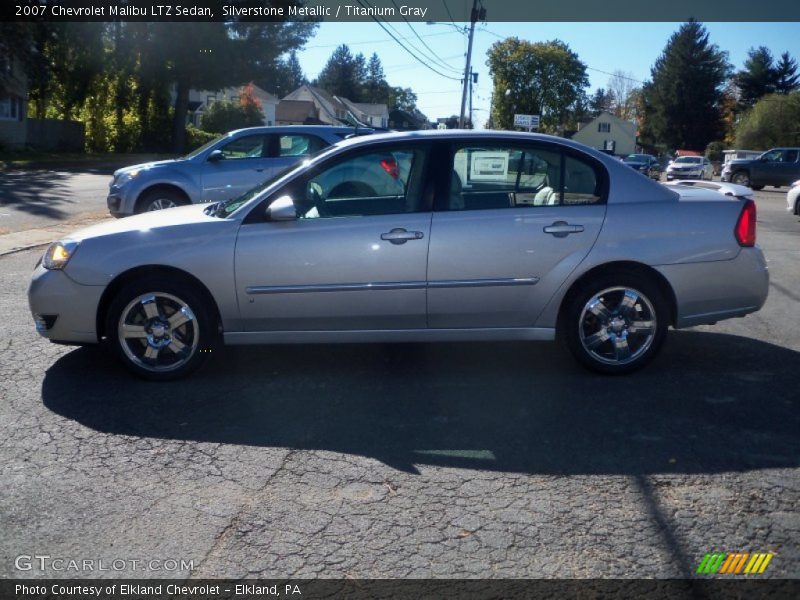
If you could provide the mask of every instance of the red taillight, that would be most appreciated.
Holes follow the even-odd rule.
[[[396,160],[393,158],[387,158],[380,161],[381,166],[391,177],[395,179],[399,178],[399,167]]]
[[[735,237],[740,246],[747,247],[751,247],[755,245],[756,241],[756,206],[753,200],[747,200],[745,202],[735,228]]]

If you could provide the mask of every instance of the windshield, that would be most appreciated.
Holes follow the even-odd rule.
[[[702,162],[702,158],[700,157],[693,157],[688,156],[684,157],[680,157],[673,162],[677,163],[681,163],[696,164]]]
[[[217,137],[189,153],[180,158],[186,159],[190,159],[196,157],[207,149],[214,145],[221,139],[226,136],[222,135],[217,136]]]

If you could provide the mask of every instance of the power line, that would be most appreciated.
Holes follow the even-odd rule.
[[[379,40],[374,40],[354,42],[348,42],[347,45],[352,46],[382,43],[389,43],[394,40],[389,39],[383,39]],[[329,48],[336,48],[343,44],[338,43],[336,44],[330,44],[309,46],[305,46],[302,50]],[[439,32],[422,35],[422,37],[431,37],[445,35],[451,35],[458,32],[449,31],[444,32]],[[412,36],[401,36],[400,39],[404,40],[413,39]]]
[[[371,18],[401,47],[421,64],[431,71],[444,78],[456,81],[460,81],[460,79],[446,74],[436,69],[415,54],[410,50],[390,31],[386,28],[382,22],[373,16]],[[356,0],[363,8],[367,9],[362,0]]]
[[[439,56],[424,40],[418,33],[411,24],[405,16],[401,16],[407,25],[419,40],[430,52],[433,57],[436,58],[440,65],[450,70],[457,71],[445,62]],[[398,13],[401,11],[395,0],[392,0],[392,4],[398,9]]]

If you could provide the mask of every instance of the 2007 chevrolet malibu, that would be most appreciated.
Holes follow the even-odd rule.
[[[28,293],[37,331],[54,342],[73,344],[108,343],[132,372],[148,379],[175,379],[198,368],[217,344],[518,340],[563,340],[574,356],[590,369],[607,373],[630,372],[651,360],[662,346],[668,329],[705,324],[758,311],[767,297],[768,273],[764,256],[756,244],[756,209],[752,200],[697,187],[660,185],[608,156],[571,141],[542,135],[501,132],[445,131],[379,135],[345,141],[325,150],[240,197],[215,204],[187,206],[132,217],[84,229],[50,246],[36,267]]]

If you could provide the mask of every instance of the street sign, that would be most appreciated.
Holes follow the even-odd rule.
[[[514,126],[519,127],[526,128],[530,130],[539,128],[540,115],[514,114]]]

